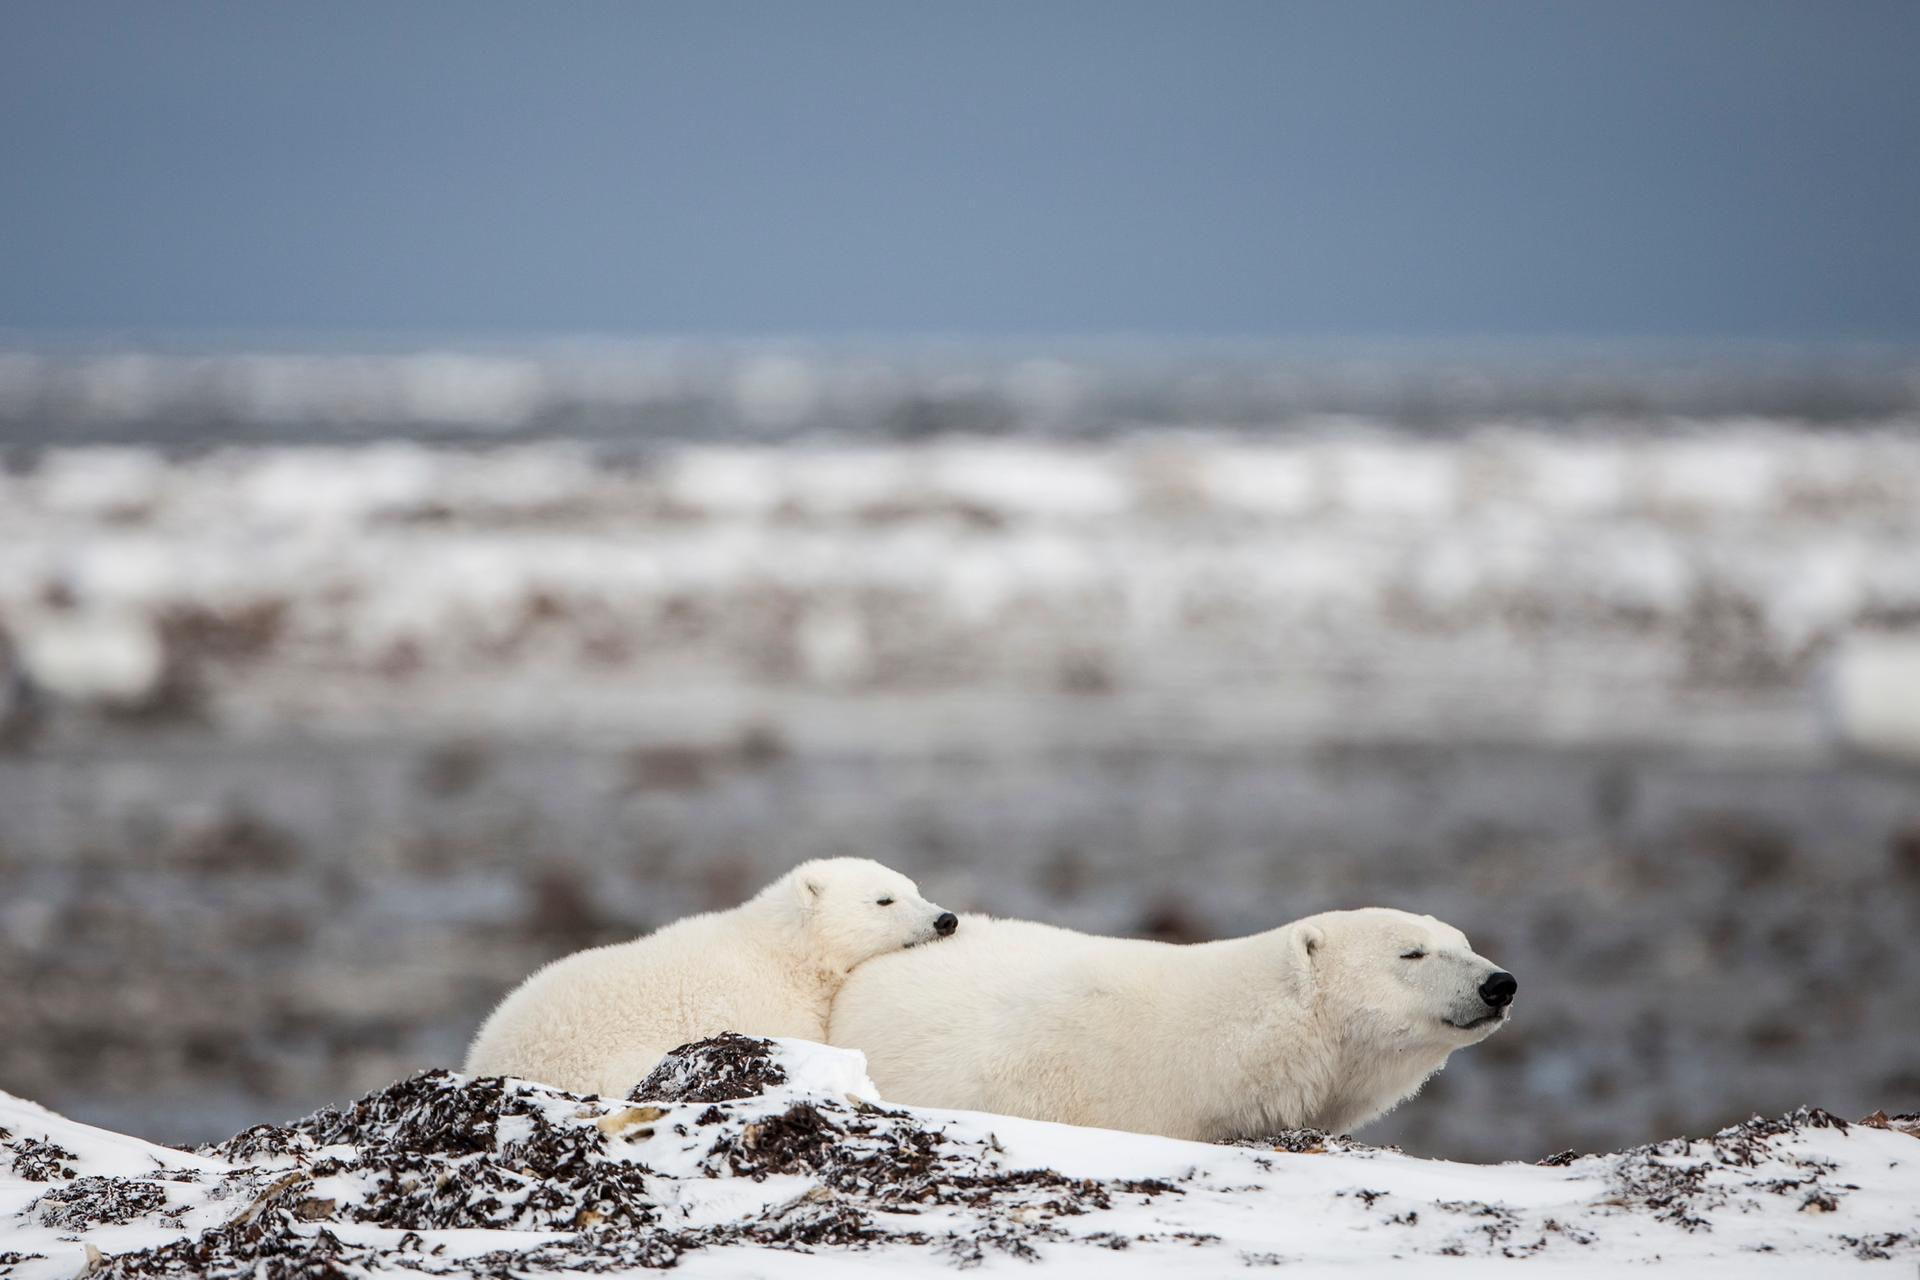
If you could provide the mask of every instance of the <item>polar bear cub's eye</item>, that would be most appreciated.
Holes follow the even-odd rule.
[[[1416,948],[1403,953],[1400,958],[1408,960],[1416,960],[1423,959],[1427,954],[1424,949]]]
[[[884,897],[876,900],[876,905],[885,906],[893,905],[895,900],[891,897]]]

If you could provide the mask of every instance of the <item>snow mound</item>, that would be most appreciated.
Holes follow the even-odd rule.
[[[1181,1265],[1216,1270],[1279,1264],[1386,1264],[1411,1257],[1556,1258],[1577,1266],[1719,1262],[1798,1276],[1863,1259],[1920,1256],[1920,1117],[1875,1116],[1853,1126],[1816,1108],[1607,1156],[1556,1155],[1535,1165],[1472,1166],[1419,1159],[1318,1134],[1292,1132],[1263,1143],[1215,1146],[971,1113],[888,1107],[873,1100],[861,1055],[804,1043],[723,1036],[679,1049],[626,1100],[581,1097],[522,1081],[429,1071],[286,1126],[261,1125],[193,1154],[106,1134],[0,1094],[0,1275],[12,1280],[91,1276],[525,1276],[570,1270],[601,1274],[670,1267],[697,1256],[702,1273],[731,1274],[854,1264],[944,1270],[1014,1257],[1143,1274]]]
[[[856,1051],[830,1048],[807,1041],[787,1039],[759,1039],[729,1033],[683,1046],[665,1059],[628,1097],[631,1102],[730,1102],[779,1087],[832,1096],[853,1095],[866,1100],[879,1100],[878,1090],[866,1074],[864,1056]]]

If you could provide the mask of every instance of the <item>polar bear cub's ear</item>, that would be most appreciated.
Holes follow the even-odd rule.
[[[794,877],[794,894],[797,905],[803,910],[810,910],[818,904],[823,890],[823,882],[818,878],[809,874],[801,874]]]

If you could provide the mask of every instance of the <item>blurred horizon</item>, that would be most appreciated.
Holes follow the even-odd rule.
[[[910,441],[945,435],[1098,440],[1163,430],[1277,435],[1336,428],[1454,435],[1490,427],[1646,434],[1751,418],[1835,428],[1898,429],[1920,418],[1920,348],[1896,344],[1482,342],[1100,338],[573,338],[418,339],[341,334],[331,341],[256,336],[10,340],[0,333],[0,448],[90,444],[349,444],[392,438],[475,444],[569,438],[612,453],[685,442]]]

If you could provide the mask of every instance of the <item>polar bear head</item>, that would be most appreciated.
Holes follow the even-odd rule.
[[[1456,1048],[1485,1038],[1505,1023],[1518,986],[1514,976],[1474,951],[1463,932],[1434,918],[1387,908],[1328,912],[1296,922],[1297,938],[1324,1006],[1358,1022],[1381,1045],[1430,1044]]]
[[[829,970],[842,974],[869,958],[952,935],[958,927],[958,916],[924,899],[911,879],[873,860],[835,857],[804,862],[767,891],[781,895],[795,911],[807,952]]]
[[[1473,951],[1462,931],[1431,917],[1385,908],[1368,908],[1310,916],[1278,931],[1291,955],[1295,998],[1301,998],[1324,1035],[1327,1092],[1309,1109],[1305,1123],[1333,1131],[1347,1131],[1371,1121],[1413,1095],[1454,1051],[1485,1038],[1505,1023],[1518,985],[1512,975]]]

